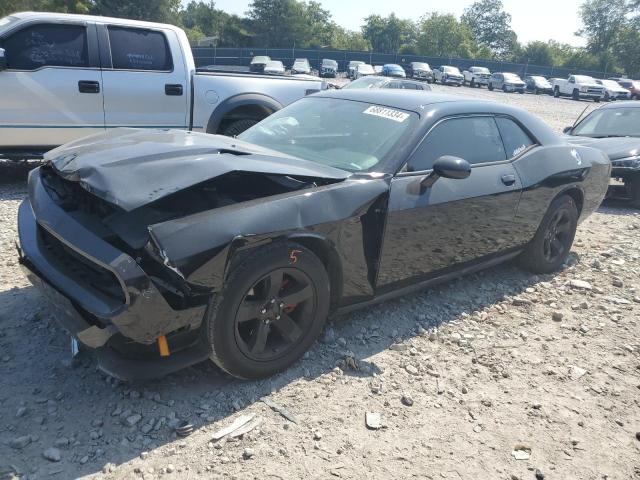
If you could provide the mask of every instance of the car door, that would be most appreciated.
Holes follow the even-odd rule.
[[[521,240],[514,230],[515,216],[521,192],[521,183],[507,155],[494,117],[490,115],[445,118],[434,126],[409,159],[404,169],[392,179],[391,184],[386,225],[381,253],[377,285],[379,293],[399,287],[402,283],[419,281],[511,249]],[[421,180],[431,173],[434,161],[444,155],[451,155],[465,159],[472,165],[471,174],[466,180],[439,178],[431,186],[421,187]]]
[[[187,128],[189,117],[187,67],[182,57],[178,38],[172,30],[133,27],[116,25],[99,25],[98,30],[101,49],[107,58],[103,70],[105,122],[107,128],[126,127],[151,128]]]
[[[15,148],[20,150],[43,151],[89,134],[104,131],[104,122],[102,82],[98,61],[97,40],[95,26],[84,22],[69,22],[53,23],[31,22],[10,31],[0,39],[0,47],[5,49],[8,68],[0,72],[0,145],[6,151]]]

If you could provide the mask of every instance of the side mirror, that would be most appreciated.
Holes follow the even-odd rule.
[[[5,49],[1,48],[0,49],[0,71],[5,70],[7,67],[7,61],[5,51]]]
[[[566,126],[568,127],[563,128],[562,132],[565,134],[569,134],[572,130],[574,128],[570,126]]]
[[[422,187],[426,188],[431,186],[438,178],[461,179],[465,179],[469,177],[471,173],[471,166],[467,161],[461,158],[453,156],[445,155],[436,160],[433,165],[433,170],[431,174],[423,178],[421,182]]]

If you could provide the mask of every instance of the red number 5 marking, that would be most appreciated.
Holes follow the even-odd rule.
[[[293,264],[297,263],[298,259],[298,256],[296,256],[300,253],[302,253],[302,251],[298,250],[291,250],[289,256],[290,263]]]

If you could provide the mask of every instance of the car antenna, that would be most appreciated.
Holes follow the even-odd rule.
[[[581,119],[585,112],[590,106],[591,105],[587,105],[583,110],[579,116],[576,119],[573,125],[572,126],[572,130],[577,125],[580,119]]]

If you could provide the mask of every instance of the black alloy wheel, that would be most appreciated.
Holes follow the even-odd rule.
[[[278,268],[258,280],[244,295],[235,316],[235,334],[238,347],[250,359],[256,361],[274,361],[290,352],[296,345],[308,328],[317,307],[317,296],[308,276],[300,270],[289,268]]]
[[[569,254],[576,232],[579,213],[574,199],[568,195],[562,195],[554,200],[549,207],[537,230],[535,235],[517,259],[518,264],[525,269],[534,273],[551,273],[561,268]]]
[[[545,259],[550,263],[555,263],[559,258],[564,257],[570,248],[573,239],[572,228],[572,220],[567,210],[557,210],[553,215],[549,223],[544,237],[543,252]]]
[[[289,367],[309,349],[321,332],[329,312],[331,284],[324,264],[314,253],[300,244],[282,241],[259,248],[238,263],[232,262],[224,288],[212,299],[204,327],[210,349],[210,359],[224,371],[238,378],[255,379],[268,377]]]

